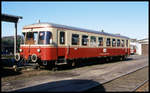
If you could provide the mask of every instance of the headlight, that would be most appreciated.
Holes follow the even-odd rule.
[[[40,49],[37,49],[37,52],[40,52]]]
[[[20,49],[20,53],[21,52],[24,50]]]

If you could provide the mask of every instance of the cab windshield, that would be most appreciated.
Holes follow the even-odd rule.
[[[29,45],[33,44],[32,45],[38,44],[42,45],[40,44],[52,44],[52,33],[48,31],[41,31],[39,32],[31,32],[23,33],[23,34],[25,38],[24,42],[25,40],[24,44],[31,44]]]

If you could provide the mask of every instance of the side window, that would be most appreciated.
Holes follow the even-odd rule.
[[[86,35],[82,35],[82,44],[83,46],[87,46],[88,44],[88,36]]]
[[[33,40],[33,34],[34,36],[33,32],[27,32],[27,38],[25,39],[29,40]]]
[[[124,40],[122,40],[121,45],[123,48],[125,44],[124,45]]]
[[[60,44],[65,44],[65,32],[60,32],[60,40],[59,38]]]
[[[107,37],[106,46],[111,46],[111,42],[109,37],[108,39]]]
[[[96,37],[95,36],[91,36],[90,43],[92,45],[96,45]]]
[[[36,43],[38,39],[38,33],[36,32],[34,32],[33,39],[34,39],[34,43]]]
[[[39,35],[39,40],[38,44],[44,44],[44,43],[45,39],[44,41],[45,33],[46,32],[40,32]]]
[[[121,46],[120,45],[120,39],[117,39],[117,47]]]
[[[116,39],[112,39],[112,46],[115,47],[116,47]]]
[[[25,44],[25,40],[26,38],[25,37],[26,33],[25,32],[21,33],[24,35],[22,35],[21,44]]]
[[[47,33],[46,36],[46,44],[52,44],[52,33],[50,32],[45,32]]]
[[[79,35],[77,34],[72,34],[72,45],[79,45]]]
[[[126,47],[128,47],[128,40],[126,40]]]
[[[98,46],[103,46],[103,37],[98,37]]]

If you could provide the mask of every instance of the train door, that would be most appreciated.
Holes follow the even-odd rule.
[[[103,51],[103,49],[104,43],[103,45],[104,39],[101,35],[99,38],[98,36],[98,56],[102,56],[100,55],[104,52],[105,53],[106,52],[106,48],[105,47]]]
[[[66,36],[66,32],[62,30],[60,30],[56,33],[58,33],[58,42],[57,53],[58,59],[65,59],[67,55],[66,56],[68,48],[67,46],[66,48],[66,39],[67,41]]]

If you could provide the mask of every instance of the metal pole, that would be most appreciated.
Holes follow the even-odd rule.
[[[14,56],[16,54],[17,50],[17,21],[15,24],[15,29],[14,42]]]

